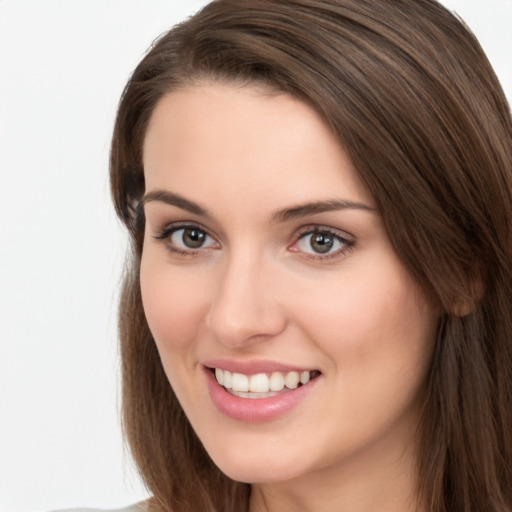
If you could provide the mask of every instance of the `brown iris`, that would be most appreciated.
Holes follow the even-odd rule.
[[[310,244],[311,247],[315,252],[323,254],[326,253],[332,249],[334,242],[334,238],[332,235],[325,233],[314,233],[311,235]]]
[[[201,247],[204,243],[206,238],[206,234],[202,231],[196,228],[183,228],[182,240],[185,246],[192,249],[196,249]]]

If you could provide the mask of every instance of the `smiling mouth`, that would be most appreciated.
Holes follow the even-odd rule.
[[[217,382],[230,394],[243,398],[255,399],[272,397],[282,393],[291,391],[307,384],[312,380],[319,376],[320,372],[316,370],[281,372],[276,371],[271,373],[261,373],[250,375],[232,372],[218,368],[212,368],[211,370],[215,375]]]

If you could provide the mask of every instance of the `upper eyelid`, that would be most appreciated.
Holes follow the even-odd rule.
[[[146,216],[146,223],[150,226],[152,231],[160,234],[184,227],[194,227],[203,231],[219,243],[225,239],[224,233],[221,227],[216,225],[215,223],[210,227],[206,227],[201,220],[195,219],[193,215],[188,218],[181,216],[176,218],[181,220],[171,220],[174,216],[170,217],[166,216],[155,215],[152,217]]]
[[[191,211],[187,211],[173,205],[167,206],[165,202],[151,200],[139,206],[144,217],[146,224],[154,225],[158,230],[163,231],[166,226],[181,225],[191,225],[199,227],[209,234],[213,232],[218,233],[222,233],[222,229],[215,219],[208,214],[204,214],[200,212]],[[205,227],[204,221],[208,223],[209,228]]]
[[[319,224],[311,224],[313,225],[303,226],[297,230],[296,238],[309,234],[316,232],[321,232],[330,233],[340,238],[345,239],[352,242],[355,242],[355,236],[348,232],[348,231],[333,227]]]
[[[176,231],[180,229],[191,228],[195,228],[206,233],[209,236],[214,239],[217,238],[213,235],[212,235],[209,229],[205,227],[200,223],[195,221],[179,221],[167,223],[160,228],[156,229],[160,236]]]

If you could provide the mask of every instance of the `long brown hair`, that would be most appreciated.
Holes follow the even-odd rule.
[[[194,83],[214,80],[240,84],[256,82],[293,95],[311,104],[333,129],[376,200],[394,250],[418,282],[435,297],[443,311],[421,419],[421,450],[418,465],[419,493],[433,512],[504,512],[512,509],[512,124],[509,108],[492,68],[472,33],[453,15],[434,0],[215,0],[193,17],[169,31],[156,42],[134,72],[123,93],[118,112],[111,149],[111,184],[116,210],[131,234],[132,248],[119,310],[123,381],[123,417],[125,433],[141,474],[153,496],[153,505],[157,510],[239,512],[248,509],[249,485],[231,481],[214,466],[188,422],[168,382],[143,313],[139,285],[139,269],[145,218],[138,204],[144,192],[142,146],[148,120],[162,95]]]

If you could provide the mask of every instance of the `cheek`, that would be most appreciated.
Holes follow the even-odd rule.
[[[371,274],[354,280],[344,279],[342,286],[327,292],[327,287],[301,304],[303,328],[321,351],[330,358],[328,385],[336,398],[336,405],[332,404],[328,421],[332,432],[344,432],[354,444],[388,430],[402,417],[414,422],[426,380],[434,344],[437,316],[418,288],[409,277],[396,272],[390,273],[387,282],[379,281]]]
[[[365,374],[384,377],[384,372],[401,372],[404,367],[418,367],[429,362],[437,324],[437,314],[420,289],[405,271],[393,261],[389,262],[383,256],[378,265],[367,265],[364,272],[348,273],[332,283],[326,282],[315,288],[309,286],[309,294],[299,290],[295,295],[299,301],[297,308],[303,328],[332,359],[335,365],[344,368],[344,372]]]
[[[142,257],[140,280],[143,306],[147,321],[156,343],[160,352],[186,347],[193,339],[201,323],[206,302],[205,293],[207,289],[197,277],[193,278],[187,272],[173,271],[172,267],[164,262],[160,262],[150,254]]]

